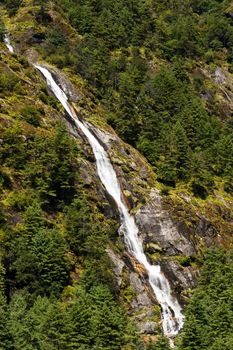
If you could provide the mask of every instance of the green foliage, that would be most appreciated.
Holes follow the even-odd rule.
[[[96,2],[92,0],[78,2],[71,0],[59,1],[58,3],[66,9],[71,22],[80,34],[85,35],[91,34],[97,38],[103,39],[105,43],[110,49],[118,47],[127,46],[130,44],[136,45],[140,44],[147,35],[147,31],[152,23],[150,22],[151,16],[146,2],[137,0],[117,1],[118,2],[104,0]]]
[[[100,40],[96,41],[95,37],[89,36],[85,39],[85,42],[81,43],[77,48],[78,55],[77,66],[77,71],[81,74],[87,79],[96,87],[102,87],[108,79],[108,61],[110,57],[110,51],[106,47],[104,41]]]
[[[13,16],[15,15],[22,4],[24,2],[21,0],[13,0],[15,1],[7,0],[2,0],[2,2],[6,7],[9,13],[9,16]]]
[[[38,42],[33,42],[46,60],[61,68],[69,66],[73,72],[79,74],[88,81],[95,95],[109,111],[109,122],[124,140],[139,149],[147,158],[157,172],[157,179],[163,183],[163,193],[168,194],[170,186],[174,186],[179,182],[186,182],[195,196],[205,199],[215,186],[214,179],[220,177],[225,190],[232,193],[233,155],[232,123],[227,116],[223,121],[213,99],[203,100],[208,91],[204,79],[194,76],[194,67],[211,63],[218,66],[222,58],[232,67],[233,24],[226,11],[230,1],[212,0],[154,0],[150,1],[126,0],[56,0],[52,12],[49,2],[42,0],[34,0],[30,15],[35,16],[39,29],[43,30]],[[105,250],[116,233],[115,224],[104,217],[79,181],[79,151],[67,132],[64,124],[57,124],[52,132],[43,128],[44,111],[33,105],[18,108],[16,120],[14,115],[0,125],[1,138],[0,159],[0,193],[3,198],[0,211],[2,264],[0,270],[0,349],[38,349],[49,350],[62,349],[105,350],[126,348],[143,349],[135,337],[133,342],[128,320],[124,311],[118,303],[112,268]],[[207,256],[200,283],[187,309],[187,318],[180,342],[180,350],[219,350],[232,349],[232,253],[214,252]],[[14,72],[14,64],[7,70],[4,61],[0,71],[0,97],[7,100],[18,93],[24,94],[18,72]],[[38,95],[42,103],[60,111],[60,104],[43,87]],[[21,6],[27,6],[26,2],[3,0],[10,16],[14,16]],[[169,349],[167,340],[159,337],[157,344],[148,344],[147,349]],[[73,295],[68,297],[61,292],[71,282]],[[73,281],[71,274],[73,267],[82,271]],[[193,262],[183,257],[180,262],[185,267]],[[61,12],[62,6],[64,21],[55,16],[56,11]],[[19,57],[22,68],[28,68],[28,63]],[[0,24],[0,40],[3,40],[4,26]],[[126,297],[129,301],[132,296],[128,288]]]
[[[59,206],[59,203],[63,202],[67,203],[71,202],[75,192],[75,174],[77,167],[76,157],[77,153],[77,148],[73,140],[69,138],[66,130],[64,124],[58,124],[55,130],[55,135],[51,138],[41,135],[34,135],[27,139],[22,136],[19,124],[14,124],[13,128],[8,128],[4,131],[3,138],[4,141],[0,151],[0,158],[5,166],[12,166],[16,169],[20,169],[24,178],[24,183],[31,186],[37,190],[41,199],[45,205],[49,204],[55,206]],[[27,107],[25,112],[29,113]],[[37,116],[39,112],[35,112]]]
[[[222,250],[215,250],[206,254],[203,270],[199,281],[199,285],[194,294],[186,310],[186,321],[181,336],[181,344],[179,349],[184,350],[214,349],[218,350],[231,349],[232,345],[232,338],[233,314],[231,305],[233,293],[232,281],[233,275],[232,260],[233,258],[232,251],[226,252]]]
[[[158,171],[158,180],[173,187],[179,181],[190,182],[190,187],[194,194],[206,198],[214,184],[211,178],[216,175],[225,178],[226,188],[230,189],[228,176],[233,169],[229,157],[221,152],[225,149],[229,150],[229,133],[223,132],[223,125],[214,113],[207,111],[202,99],[198,96],[204,92],[204,87],[195,80],[189,80],[191,59],[214,60],[221,51],[226,49],[228,62],[232,61],[231,47],[233,28],[231,19],[224,15],[229,2],[215,1],[161,1],[143,2],[135,0],[115,2],[111,0],[105,1],[89,1],[58,0],[57,2],[66,12],[69,20],[78,33],[82,35],[82,39],[77,41],[74,53],[75,70],[92,84],[98,97],[102,99],[111,112],[108,122],[115,128],[122,138],[140,150]],[[148,64],[152,62],[154,57],[170,60],[170,65],[163,65],[155,74]],[[219,158],[213,160],[211,154],[220,154]],[[219,168],[228,169],[225,174],[219,172]],[[59,30],[57,35],[61,38],[63,34]],[[67,44],[67,38],[64,42],[64,48]],[[200,169],[196,165],[196,159]]]
[[[72,306],[69,311],[72,317],[74,329],[76,329],[76,333],[73,338],[73,342],[84,349],[103,349],[107,350],[114,349],[119,349],[125,342],[125,332],[127,324],[125,315],[122,309],[117,305],[108,289],[106,287],[100,285],[93,288],[87,293],[80,289],[77,300]]]
[[[69,264],[65,254],[66,254],[67,249],[65,241],[58,230],[39,229],[33,236],[18,238],[13,248],[14,260],[12,264],[12,273],[15,274],[16,280],[19,288],[26,288],[31,294],[40,295],[51,295],[58,296],[68,281]]]
[[[3,72],[0,68],[0,94],[9,95],[7,94],[11,93],[17,89],[19,82],[19,80],[15,74],[11,72]]]
[[[149,344],[149,346],[145,349],[148,350],[169,350],[170,348],[168,339],[164,337],[159,337],[159,339],[157,340],[155,344]]]
[[[53,123],[54,129],[50,131],[46,130],[40,120],[42,109],[38,110],[33,106],[20,107],[20,117],[5,119],[0,123],[1,137],[0,159],[1,163],[1,205],[0,218],[1,250],[0,279],[0,349],[39,349],[44,350],[67,349],[103,349],[110,350],[119,349],[138,337],[132,334],[130,323],[124,310],[118,302],[110,260],[106,252],[106,247],[116,234],[115,222],[106,219],[96,204],[96,200],[84,194],[85,189],[79,179],[79,168],[78,163],[83,161],[75,142],[69,135],[63,123]],[[63,291],[71,283],[73,292],[71,297],[66,297]],[[77,268],[82,272],[77,281],[73,276]],[[2,91],[5,94],[6,85]]]
[[[75,39],[69,28],[58,21],[52,22],[46,2],[40,1],[34,2],[39,6],[36,20],[45,27],[45,36],[41,44],[42,56],[60,68],[71,66],[74,73],[80,74],[92,85],[95,95],[104,102],[109,111],[109,123],[113,126],[123,139],[139,149],[157,170],[158,180],[166,184],[174,186],[180,181],[189,183],[191,189],[195,195],[205,198],[214,187],[213,176],[220,176],[224,179],[226,190],[231,191],[230,185],[232,169],[231,160],[223,152],[229,133],[224,131],[224,124],[219,117],[219,113],[214,106],[209,106],[202,97],[206,94],[206,84],[191,75],[197,61],[217,62],[218,57],[226,57],[229,64],[232,64],[232,45],[233,31],[232,20],[225,14],[229,2],[217,1],[169,0],[165,2],[159,0],[148,2],[136,0],[118,1],[109,0],[93,1],[56,0],[56,10],[61,13],[79,34]],[[41,101],[57,108],[57,103],[43,88],[40,94]],[[197,169],[196,160],[203,170],[203,176],[201,168]],[[220,154],[218,158],[212,157],[215,153]],[[220,169],[228,169],[223,173]],[[161,67],[160,62],[166,62]],[[34,120],[36,116],[29,116]]]
[[[22,168],[28,157],[26,153],[26,144],[23,139],[21,135],[22,130],[20,128],[19,124],[16,123],[5,129],[2,128],[2,135],[3,141],[1,146],[0,153],[1,164],[5,166],[14,167],[12,168],[18,169]]]
[[[122,100],[120,101],[119,110],[125,112],[116,119],[110,120],[113,125],[124,138],[129,142],[137,146],[140,151],[146,155],[150,162],[156,166],[158,170],[158,179],[166,184],[173,185],[178,181],[185,181],[190,180],[193,176],[198,182],[198,170],[200,178],[204,176],[203,180],[200,179],[200,186],[206,187],[207,191],[211,184],[209,171],[210,164],[210,159],[209,154],[221,135],[222,131],[222,126],[217,122],[217,118],[213,116],[208,116],[200,99],[196,96],[190,83],[178,63],[177,61],[173,69],[169,69],[163,66],[158,74],[145,84],[145,88],[142,87],[142,83],[137,79],[131,86],[130,73],[125,74],[126,90],[122,90]],[[203,150],[208,150],[208,152],[200,152]],[[119,91],[121,94],[121,86]],[[139,124],[136,120],[140,120]]]
[[[0,21],[0,42],[3,42],[5,30],[4,24]]]
[[[7,325],[9,314],[9,308],[7,304],[6,299],[1,290],[0,293],[0,348],[1,350],[10,349],[11,340],[11,336],[6,325]]]
[[[70,207],[68,208],[65,219],[67,236],[68,236],[69,243],[72,248],[78,255],[80,254],[85,255],[89,253],[93,254],[101,255],[103,252],[104,242],[105,238],[102,229],[100,230],[93,214],[90,210],[90,206],[88,202],[86,197],[76,197]],[[94,241],[99,241],[100,244],[91,246]]]
[[[58,25],[52,27],[48,30],[47,43],[46,43],[48,47],[47,49],[49,49],[53,50],[56,48],[64,45],[64,41],[66,41],[66,39],[62,30],[60,26]]]
[[[38,96],[42,102],[58,110],[59,110],[59,102],[55,99],[56,98],[48,94],[48,91],[46,86],[43,86],[41,90],[41,91]]]
[[[24,119],[30,124],[36,127],[40,125],[41,115],[41,111],[37,108],[31,105],[27,105],[21,110],[21,114]]]
[[[92,211],[87,196],[80,196],[75,197],[73,202],[66,211],[64,220],[65,226],[66,238],[71,248],[78,256],[82,256],[84,259],[85,271],[82,277],[82,282],[88,289],[102,281],[112,288],[114,288],[114,279],[111,272],[111,261],[106,253],[105,248],[110,239],[114,237],[116,230],[115,223],[110,220],[106,220],[103,215],[95,211]]]
[[[43,297],[38,296],[32,305],[27,304],[28,293],[22,292],[15,294],[10,304],[8,312],[9,318],[4,319],[4,313],[1,311],[0,326],[0,337],[2,349],[31,349],[48,350],[62,349],[66,350],[71,349],[94,349],[117,350],[126,344],[127,333],[129,333],[126,315],[119,305],[115,302],[109,290],[101,285],[93,289],[88,293],[83,289],[79,289],[74,301],[66,308],[59,302]],[[1,329],[2,321],[5,321],[5,328]],[[1,304],[1,308],[7,309],[6,304]],[[8,332],[5,338],[1,338],[7,330]]]

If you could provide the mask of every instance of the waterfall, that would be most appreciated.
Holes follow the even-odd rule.
[[[139,237],[139,232],[134,217],[130,214],[124,201],[119,183],[114,169],[111,163],[107,153],[96,137],[91,133],[87,125],[84,121],[80,121],[72,107],[69,103],[66,94],[56,83],[48,69],[40,65],[35,65],[35,68],[40,71],[45,78],[49,87],[69,115],[88,140],[92,148],[96,161],[97,172],[100,179],[106,190],[112,197],[115,201],[119,211],[121,220],[121,229],[124,234],[125,243],[129,252],[136,258],[138,262],[142,264],[148,272],[149,282],[161,307],[162,315],[162,326],[164,334],[169,337],[171,346],[173,346],[173,342],[172,338],[177,334],[183,325],[184,318],[181,307],[176,299],[173,295],[168,281],[162,272],[160,265],[152,265],[149,263],[143,250],[143,244]],[[9,36],[5,35],[4,40],[5,43],[10,52],[14,52],[13,46],[11,45]]]
[[[34,66],[39,70],[46,79],[48,85],[56,97],[61,103],[66,111],[86,137],[91,145],[96,161],[97,172],[99,177],[107,192],[112,196],[116,203],[120,214],[121,222],[121,230],[123,231],[126,245],[129,252],[136,258],[138,262],[142,264],[148,272],[149,282],[161,307],[162,313],[162,325],[164,334],[170,338],[174,337],[182,327],[184,317],[180,306],[177,300],[172,294],[170,286],[168,281],[162,272],[159,265],[152,265],[149,263],[143,250],[143,244],[139,237],[138,227],[137,226],[134,217],[130,214],[124,201],[119,183],[115,171],[105,150],[98,140],[90,131],[87,124],[79,119],[69,103],[66,95],[62,89],[57,85],[48,69],[39,65]]]
[[[9,37],[6,33],[3,38],[5,44],[8,49],[11,53],[14,53],[14,49],[12,45],[11,46],[11,42]]]

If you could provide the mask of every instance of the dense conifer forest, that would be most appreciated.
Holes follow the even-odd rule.
[[[155,336],[144,339],[131,316],[128,307],[134,292],[128,287],[120,291],[113,270],[113,264],[107,251],[108,247],[123,255],[124,245],[117,232],[119,218],[117,214],[106,215],[108,205],[99,192],[97,183],[87,184],[83,178],[83,170],[92,157],[70,134],[66,122],[62,120],[63,110],[55,98],[50,93],[25,56],[26,49],[34,48],[41,59],[75,77],[83,90],[88,91],[88,109],[92,111],[93,106],[101,106],[107,122],[125,142],[133,147],[145,157],[156,178],[156,183],[166,198],[180,188],[198,203],[206,206],[210,197],[218,204],[220,194],[225,200],[232,199],[233,183],[233,94],[228,91],[233,79],[233,4],[230,0],[36,0],[2,0],[0,24],[1,57],[0,62],[0,350],[170,350],[169,342],[158,326]],[[200,271],[198,286],[192,290],[184,309],[185,317],[184,327],[176,338],[175,350],[233,350],[233,263],[232,236],[228,235],[211,246],[200,246],[195,257],[182,257],[181,266],[192,265]],[[20,51],[10,56],[4,52],[4,35],[12,29],[12,38]],[[233,219],[233,214],[221,214],[222,226]],[[25,38],[19,33],[29,26],[32,33]],[[27,11],[33,19],[30,23],[23,11]]]

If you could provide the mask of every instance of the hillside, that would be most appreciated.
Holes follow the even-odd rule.
[[[149,264],[161,267],[161,276],[165,276],[169,282],[173,296],[181,306],[186,316],[183,329],[175,339],[175,347],[179,350],[223,350],[232,348],[232,217],[233,138],[232,127],[233,92],[232,61],[233,22],[230,1],[140,1],[136,0],[118,1],[69,0],[45,1],[18,0],[14,1],[3,0],[1,5],[0,39],[0,238],[1,242],[0,289],[0,349],[107,349],[167,350],[173,345],[173,335],[164,338],[163,309],[154,291],[145,265],[130,250],[122,225],[122,213],[98,176],[95,153],[89,141],[75,121],[63,108],[41,74],[34,66],[39,63],[51,72],[53,79],[66,94],[73,112],[87,127],[107,153],[118,179],[124,203],[139,229],[139,237]],[[7,35],[14,50],[10,53],[4,42]]]

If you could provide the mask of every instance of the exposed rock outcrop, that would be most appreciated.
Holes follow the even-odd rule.
[[[59,70],[55,69],[54,66],[51,70],[51,67],[49,67],[50,71],[52,71],[53,77],[54,77],[56,82],[62,89],[68,97],[71,102],[77,102],[81,100],[82,99],[82,95],[77,91],[71,82],[64,73]]]
[[[113,271],[116,278],[117,283],[118,287],[121,287],[122,283],[123,269],[125,266],[125,264],[123,260],[116,254],[111,249],[107,249],[107,253],[109,256],[113,264]]]
[[[128,253],[125,253],[122,258],[111,249],[107,249],[107,252],[113,264],[113,270],[122,299],[127,306],[130,315],[137,325],[139,333],[150,335],[159,332],[160,326],[158,322],[160,311],[159,306],[156,314],[155,305],[156,301],[154,296],[151,292],[149,283],[145,275],[145,271],[135,262],[131,259]]]
[[[148,202],[137,212],[136,217],[136,221],[144,239],[145,243],[152,243],[157,245],[157,250],[162,250],[165,255],[169,256],[181,254],[186,255],[195,255],[195,246],[189,238],[184,232],[179,232],[171,220],[167,211],[163,210],[162,204],[162,200],[158,190],[154,189],[151,192]],[[152,248],[152,245],[149,245],[149,248]]]
[[[154,334],[156,330],[157,326],[156,322],[151,321],[147,321],[143,323],[142,323],[140,327],[140,333],[147,334]]]
[[[215,76],[214,80],[215,80],[216,83],[221,84],[225,84],[227,80],[226,76],[225,75],[220,67],[217,67],[214,74]]]
[[[212,106],[213,105],[217,106],[218,111],[222,119],[227,119],[232,115],[233,107],[233,90],[232,75],[226,67],[221,67],[219,66],[212,70],[208,67],[204,68],[195,68],[193,72],[193,76],[201,80],[203,87],[202,96],[206,101],[206,105],[207,109],[211,110]]]
[[[169,280],[173,290],[178,298],[181,304],[183,304],[187,301],[190,296],[191,298],[191,292],[197,285],[197,280],[199,273],[199,271],[195,268],[190,267],[192,266],[182,267],[177,261],[171,260],[162,260],[161,262],[161,266],[162,270],[165,274]]]

